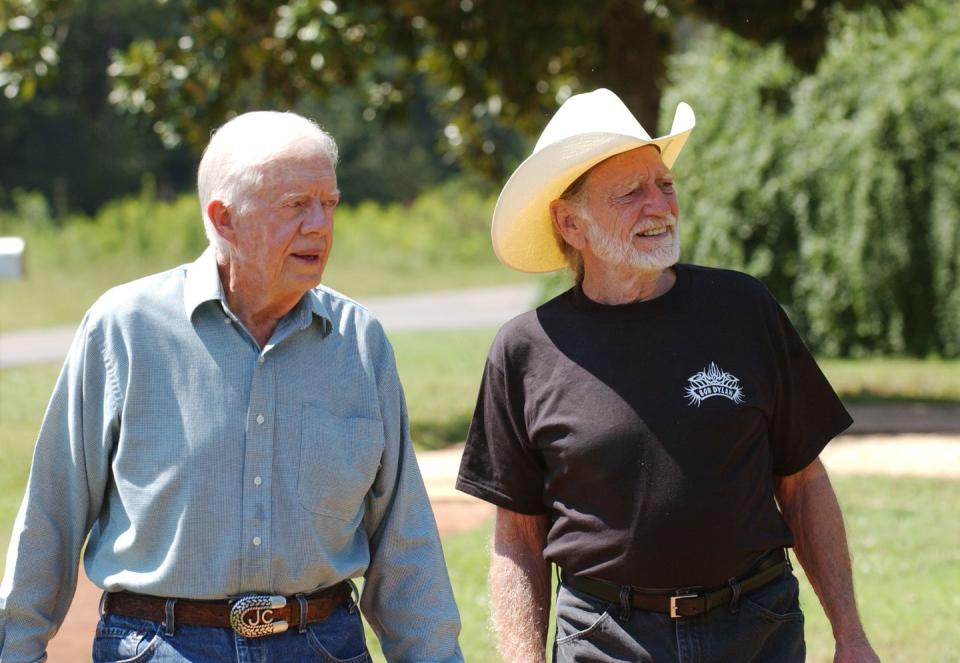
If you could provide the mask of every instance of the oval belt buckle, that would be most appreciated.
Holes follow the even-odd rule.
[[[288,622],[281,620],[274,621],[274,610],[285,607],[287,603],[286,598],[282,596],[253,595],[240,598],[231,606],[230,617],[231,628],[240,635],[249,638],[255,638],[283,632],[288,629]]]

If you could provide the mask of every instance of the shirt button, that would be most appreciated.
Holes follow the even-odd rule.
[[[263,424],[264,420],[265,420],[263,415],[262,414],[258,414],[256,418],[256,422],[259,424]]]
[[[260,546],[262,542],[261,538],[259,536],[255,537],[254,537],[252,541],[255,546]]]
[[[265,360],[265,358],[262,354],[260,357],[259,355],[258,362],[259,364],[263,364]]]
[[[223,321],[224,323],[228,325],[231,324],[231,320],[229,317],[225,317]]]
[[[262,484],[262,479],[260,476],[256,476],[253,480],[254,485],[259,486]]]

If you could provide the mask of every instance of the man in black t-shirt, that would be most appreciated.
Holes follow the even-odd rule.
[[[533,153],[507,181],[494,213],[492,237],[496,254],[506,265],[529,273],[572,267],[578,278],[574,288],[504,326],[490,350],[457,484],[458,488],[498,506],[491,569],[492,610],[502,656],[510,663],[543,660],[550,599],[549,562],[560,569],[554,658],[558,661],[802,661],[805,655],[796,581],[783,549],[793,547],[822,603],[836,636],[836,661],[878,661],[862,629],[854,601],[850,566],[841,513],[818,454],[852,421],[778,304],[759,281],[741,273],[679,264],[678,207],[670,168],[694,126],[693,112],[681,103],[669,135],[651,139],[614,93],[599,90],[570,98],[548,123]]]

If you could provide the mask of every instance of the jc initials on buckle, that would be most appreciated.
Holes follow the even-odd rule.
[[[274,610],[285,607],[287,603],[285,596],[277,596],[255,595],[240,598],[231,606],[230,621],[232,629],[240,635],[249,638],[255,638],[283,632],[288,629],[288,622],[281,620],[274,621]]]
[[[677,601],[681,599],[696,598],[698,594],[684,594],[686,595],[670,596],[670,617],[673,619],[677,619],[683,616],[678,613]]]

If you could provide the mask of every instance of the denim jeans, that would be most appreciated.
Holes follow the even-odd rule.
[[[557,632],[553,650],[555,663],[655,662],[660,663],[803,663],[805,656],[802,614],[799,607],[797,580],[788,567],[781,578],[755,591],[741,596],[736,606],[721,606],[697,617],[672,619],[666,614],[624,608],[619,604],[610,604],[561,584],[557,598]]]
[[[221,663],[231,661],[238,663],[267,663],[276,662],[369,663],[371,659],[367,650],[359,611],[352,602],[337,608],[326,620],[307,625],[302,633],[295,627],[283,633],[256,638],[245,638],[226,628],[174,624],[173,634],[169,635],[165,626],[156,622],[110,614],[103,615],[98,625],[93,647],[93,663],[145,662],[166,663]]]

